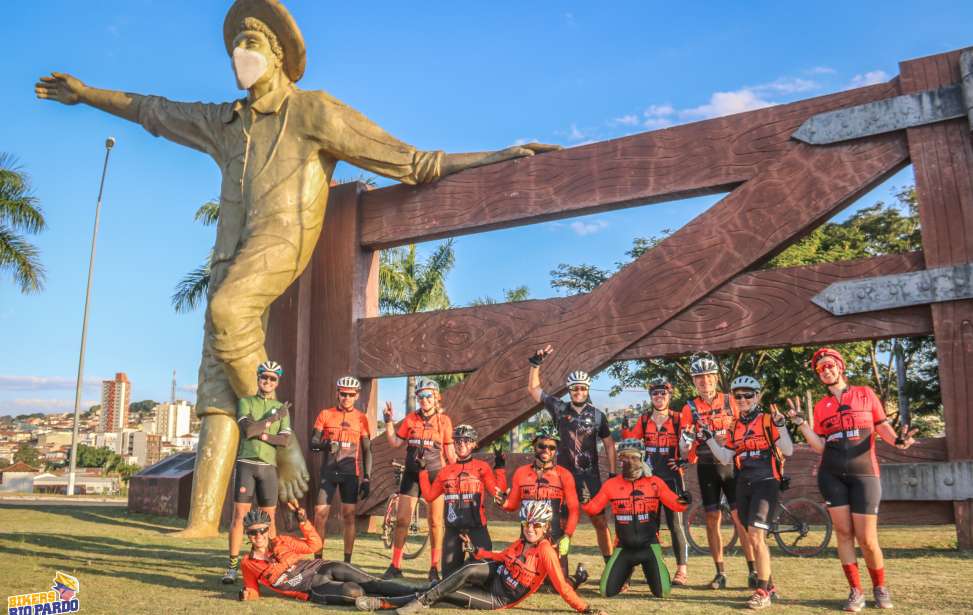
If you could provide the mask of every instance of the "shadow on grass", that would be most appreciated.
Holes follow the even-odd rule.
[[[123,508],[92,507],[78,506],[29,507],[20,505],[14,506],[6,506],[0,505],[0,509],[12,510],[17,509],[27,509],[48,514],[70,517],[79,521],[94,523],[101,525],[115,525],[133,529],[155,530],[164,533],[185,529],[185,520],[169,517],[160,517],[129,512]]]

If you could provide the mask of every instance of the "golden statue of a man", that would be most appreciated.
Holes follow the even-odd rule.
[[[421,151],[391,136],[367,118],[323,91],[302,91],[294,85],[303,75],[306,59],[303,38],[293,18],[278,0],[236,0],[226,15],[222,32],[239,87],[247,91],[246,99],[216,104],[174,102],[164,98],[94,88],[67,74],[55,72],[35,84],[36,97],[73,105],[81,102],[139,124],[152,133],[211,155],[222,171],[220,211],[209,289],[196,412],[202,419],[189,522],[183,536],[215,536],[238,442],[236,399],[256,394],[255,368],[265,360],[265,316],[271,303],[300,275],[308,263],[321,232],[332,173],[337,162],[343,160],[370,171],[409,184],[425,183],[464,169],[556,149],[551,145],[529,144],[493,152],[454,154]],[[285,501],[304,496],[309,475],[296,438],[278,454],[280,500]]]

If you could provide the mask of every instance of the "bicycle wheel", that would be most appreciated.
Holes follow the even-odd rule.
[[[382,540],[386,549],[391,549],[393,542],[394,529],[396,524],[396,519],[397,505],[398,499],[396,494],[389,497],[386,509],[385,516],[383,520],[382,533]]]
[[[687,538],[690,548],[697,554],[702,555],[709,554],[709,547],[706,524],[705,511],[701,504],[696,503],[684,514]],[[720,530],[725,553],[732,552],[737,544],[738,538],[735,526],[732,521],[729,507],[724,505],[720,508],[723,512]]]
[[[429,539],[428,512],[428,507],[424,499],[420,497],[416,501],[416,505],[414,508],[407,538],[403,550],[403,557],[410,560],[419,556],[425,548]]]
[[[832,523],[829,515],[823,505],[806,498],[797,498],[781,504],[773,533],[778,546],[787,554],[800,557],[813,557],[827,547],[832,533]]]

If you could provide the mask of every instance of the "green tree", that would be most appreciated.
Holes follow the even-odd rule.
[[[0,152],[0,271],[10,272],[21,292],[26,294],[42,290],[46,273],[40,262],[38,249],[25,238],[23,234],[36,234],[46,229],[46,223],[36,198],[32,193],[29,177],[18,165],[16,158],[6,153]]]
[[[514,288],[503,290],[504,302],[509,303],[529,300],[529,289],[525,284]],[[499,303],[495,298],[487,296],[483,296],[475,299],[470,302],[470,306],[491,305]]]
[[[116,455],[113,450],[107,447],[94,447],[84,444],[78,444],[77,450],[78,454],[76,466],[88,468],[99,467],[104,467],[112,457]]]
[[[210,276],[210,269],[213,257],[213,251],[211,250],[204,263],[186,275],[183,279],[178,282],[171,298],[171,302],[176,313],[184,313],[194,311],[206,298]],[[219,202],[211,199],[199,207],[194,216],[194,220],[200,222],[205,226],[211,226],[219,220]]]
[[[13,463],[21,462],[35,468],[40,466],[41,462],[41,458],[40,451],[34,446],[27,444],[22,444],[14,455],[13,459]]]

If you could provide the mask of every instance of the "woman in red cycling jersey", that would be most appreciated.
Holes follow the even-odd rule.
[[[577,594],[562,573],[557,551],[548,538],[553,512],[549,502],[541,500],[527,502],[521,507],[520,516],[522,530],[521,537],[499,553],[481,549],[474,550],[471,542],[466,543],[467,550],[479,561],[468,563],[430,590],[413,599],[406,597],[361,597],[355,603],[363,611],[398,607],[397,615],[408,615],[443,602],[445,606],[484,610],[494,610],[514,607],[536,592],[548,577],[563,600],[576,612],[594,615],[605,615],[603,611],[596,611]]]
[[[891,598],[884,579],[884,561],[877,534],[877,520],[881,490],[875,444],[876,435],[903,450],[912,445],[914,432],[903,431],[903,435],[897,434],[887,420],[881,402],[869,386],[849,386],[845,376],[845,361],[837,350],[822,347],[812,357],[811,364],[829,393],[816,403],[813,412],[813,427],[802,417],[800,399],[788,400],[788,415],[814,450],[822,455],[818,476],[819,488],[827,504],[837,538],[839,558],[850,587],[849,596],[844,606],[845,611],[858,612],[865,606],[855,548],[856,539],[861,548],[872,582],[876,608],[892,608]]]
[[[420,494],[418,460],[423,459],[432,481],[446,463],[456,463],[455,453],[452,443],[453,427],[450,419],[440,406],[440,394],[438,382],[421,378],[415,385],[415,394],[418,404],[417,410],[407,415],[395,431],[392,420],[393,410],[391,402],[386,402],[384,413],[387,440],[392,449],[406,444],[405,469],[399,489],[400,494],[397,512],[397,521],[393,539],[392,562],[383,575],[385,579],[402,578],[401,563],[415,501]],[[440,496],[429,503],[428,517],[431,548],[429,581],[440,581],[439,569],[444,535],[444,499]]]

